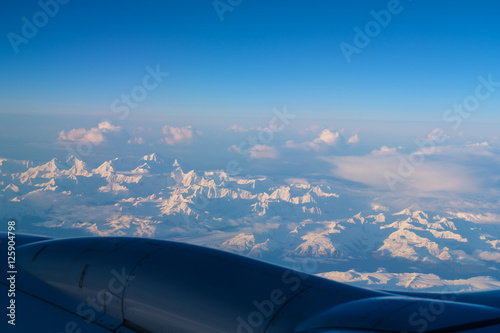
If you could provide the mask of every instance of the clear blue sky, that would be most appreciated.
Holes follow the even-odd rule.
[[[268,114],[272,108],[284,105],[318,117],[334,117],[360,119],[439,119],[445,109],[474,92],[478,76],[491,74],[500,82],[500,25],[498,21],[500,5],[494,1],[459,1],[401,0],[401,13],[392,15],[391,22],[347,63],[339,47],[340,42],[353,43],[355,25],[363,29],[373,18],[369,11],[386,9],[389,1],[243,1],[220,20],[211,0],[181,1],[71,1],[60,8],[27,44],[19,44],[19,52],[15,52],[7,36],[11,32],[22,35],[23,15],[31,21],[40,8],[37,1],[4,1],[0,6],[1,38],[0,49],[0,113],[28,113],[107,114],[112,101],[142,82],[146,67],[158,65],[170,74],[160,86],[149,94],[136,111],[145,116],[202,115],[229,115]],[[499,120],[500,90],[492,98],[484,102],[477,120]]]

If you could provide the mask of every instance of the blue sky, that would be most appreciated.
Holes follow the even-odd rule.
[[[225,0],[116,2],[40,0],[4,3],[0,11],[1,32],[0,53],[0,157],[44,163],[54,157],[63,162],[72,154],[94,167],[116,157],[138,158],[151,153],[178,160],[188,170],[226,169],[234,161],[242,175],[268,175],[279,178],[330,179],[345,188],[404,207],[420,202],[429,209],[444,210],[467,207],[499,222],[500,164],[500,44],[499,5],[491,1],[386,0],[382,1],[273,1]],[[50,11],[58,8],[52,17],[43,13],[47,3]],[[39,24],[36,33],[29,30],[34,21]],[[282,121],[284,112],[294,116]]]
[[[177,116],[266,116],[272,108],[286,105],[312,118],[367,120],[401,120],[440,121],[445,109],[474,91],[478,76],[491,74],[500,81],[498,5],[490,1],[400,1],[397,14],[391,14],[391,21],[347,62],[339,46],[343,42],[354,45],[355,26],[364,31],[367,23],[374,20],[371,11],[387,10],[392,1],[243,1],[220,19],[212,1],[155,1],[110,3],[69,1],[25,44],[19,44],[17,54],[7,36],[12,32],[21,36],[24,16],[30,21],[42,9],[36,1],[10,2],[2,4],[1,16],[3,40],[0,44],[1,72],[0,91],[1,113],[72,114],[114,115],[110,110],[111,102],[142,82],[147,66],[154,67],[158,64],[169,76],[130,114],[139,119],[154,118],[167,120]],[[485,101],[471,120],[498,122],[499,93]]]
[[[44,0],[2,4],[0,18],[2,23],[0,99],[0,157],[44,161],[55,156],[64,162],[70,153],[91,163],[99,163],[116,156],[139,156],[156,152],[199,169],[225,169],[230,161],[236,161],[245,173],[295,176],[332,177],[383,191],[392,190],[429,194],[468,191],[498,194],[500,75],[500,26],[497,19],[499,6],[485,1],[316,1],[312,3],[295,1],[157,1],[113,3]],[[414,160],[423,154],[422,143],[430,141],[439,150],[424,154],[427,162],[408,175],[401,168],[402,160]],[[275,123],[277,112],[294,115],[285,123]],[[396,187],[391,188],[387,172],[397,176]],[[435,130],[440,130],[444,139],[436,140]],[[270,140],[264,139],[269,131],[273,132]]]

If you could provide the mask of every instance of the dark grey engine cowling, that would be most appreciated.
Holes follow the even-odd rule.
[[[500,310],[490,307],[417,298],[357,288],[225,252],[197,246],[167,241],[132,238],[77,238],[35,242],[18,248],[18,261],[21,266],[38,278],[81,302],[78,313],[91,321],[93,308],[122,322],[128,327],[139,332],[238,332],[245,333],[268,332],[311,332],[321,329],[333,332],[343,329],[416,332],[421,328],[409,319],[423,306],[445,306],[446,310],[428,325],[427,329],[446,328],[452,318],[456,325],[461,325],[500,320]]]

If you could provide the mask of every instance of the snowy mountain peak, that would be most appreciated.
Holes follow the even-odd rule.
[[[65,169],[63,165],[54,157],[52,160],[42,165],[30,168],[26,171],[19,174],[19,178],[22,184],[29,182],[33,179],[38,177],[41,178],[58,178],[61,174],[61,170]]]
[[[71,155],[68,159],[67,157],[66,163],[72,163],[76,160],[78,159],[73,155]]]
[[[151,153],[153,154],[143,156],[140,160],[140,161],[144,160],[145,161],[151,161],[157,163],[163,163],[163,159],[159,157],[156,153]]]
[[[72,155],[66,160],[66,164],[69,165],[74,165],[78,167],[86,166],[85,162],[77,158]]]
[[[500,239],[495,229],[488,230],[471,222],[472,218],[456,213],[425,211],[413,206],[400,211],[373,204],[349,206],[340,198],[349,196],[347,192],[333,193],[336,185],[325,182],[320,183],[260,176],[245,176],[231,177],[222,170],[194,170],[183,164],[185,173],[177,160],[167,158],[163,164],[155,153],[141,158],[142,154],[108,161],[91,167],[72,155],[64,165],[53,159],[48,163],[27,169],[22,161],[1,160],[0,197],[9,201],[7,214],[13,216],[20,215],[35,228],[52,228],[66,223],[62,232],[87,233],[98,235],[143,235],[164,237],[193,234],[205,237],[207,230],[221,236],[213,246],[283,264],[309,257],[318,258],[325,269],[329,265],[342,272],[352,281],[357,272],[378,272],[366,274],[367,283],[380,284],[374,281],[387,272],[377,271],[379,267],[402,272],[436,273],[450,276],[457,273],[458,266],[467,278],[479,274],[500,277]],[[402,281],[403,277],[394,276],[388,278]],[[408,281],[416,281],[413,276],[407,275]],[[8,174],[3,170],[16,170]]]
[[[99,166],[99,167],[93,170],[92,171],[92,172],[100,175],[103,177],[107,177],[111,175],[114,171],[113,166],[112,168],[112,163],[111,161],[107,161],[103,163]]]
[[[39,170],[48,171],[56,171],[64,168],[59,161],[55,158],[54,158],[47,163],[41,166]]]
[[[312,190],[317,196],[328,197],[339,197],[339,195],[335,193],[327,193],[322,190],[319,186],[314,186],[312,189]]]
[[[10,184],[1,191],[5,191],[4,192],[9,190],[17,193],[18,191],[19,193],[19,187],[15,185],[11,184]]]
[[[140,165],[130,172],[133,174],[144,174],[149,173],[151,168],[148,163],[142,163],[144,164]]]
[[[71,156],[67,159],[66,164],[69,165],[73,164],[69,170],[67,170],[63,171],[63,174],[73,178],[77,176],[91,177],[92,175],[91,173],[87,171],[85,162],[73,156]]]
[[[411,212],[410,208],[405,208],[407,209],[403,209],[403,210],[393,214],[394,215],[405,215],[412,216],[412,212]]]

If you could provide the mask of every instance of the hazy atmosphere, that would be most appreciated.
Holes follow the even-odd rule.
[[[1,4],[0,83],[0,220],[3,225],[14,218],[19,232],[56,237],[81,236],[133,236],[179,240],[230,251],[357,285],[376,288],[428,290],[473,290],[500,288],[500,44],[499,5],[492,1],[249,1],[243,0],[110,2],[20,1]],[[313,266],[300,266],[304,259],[313,259]]]

